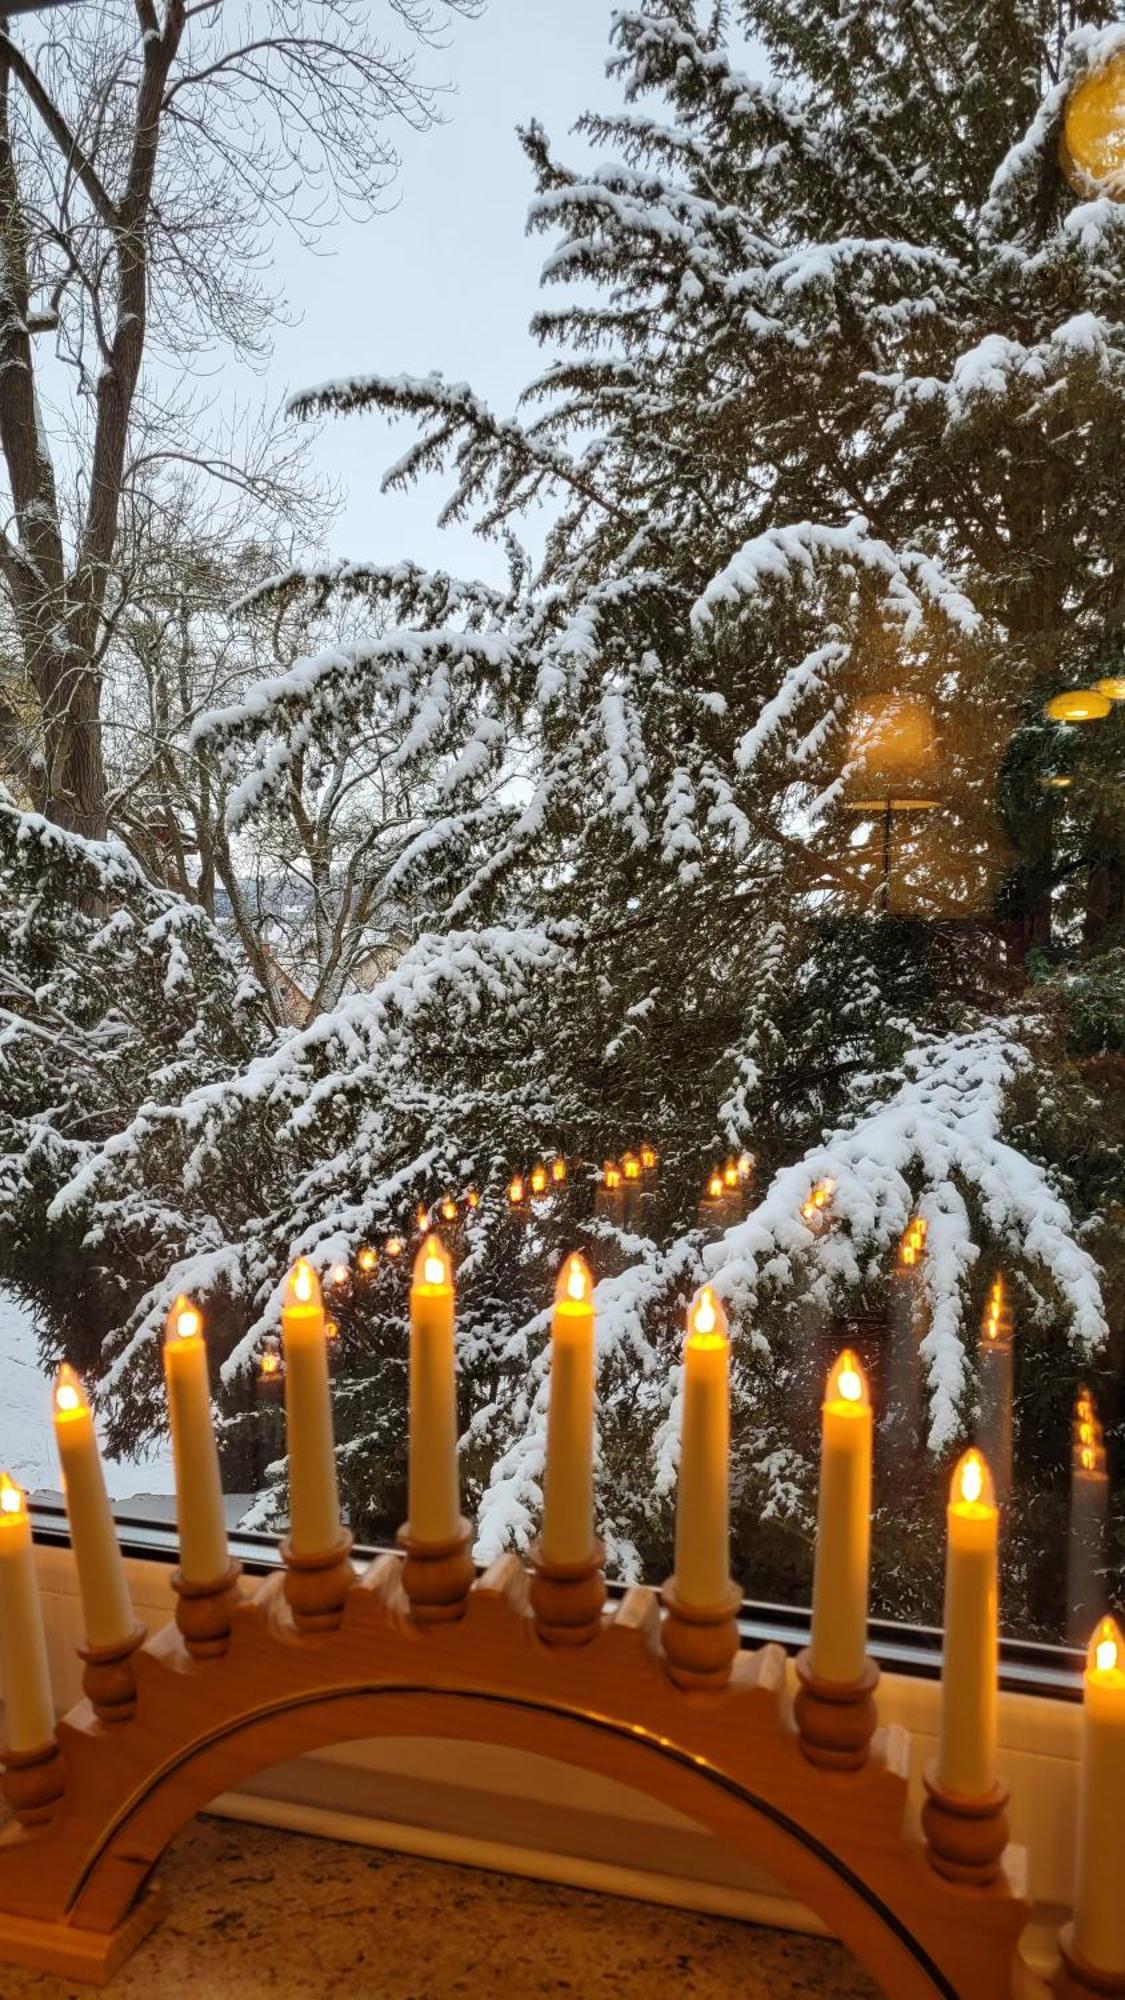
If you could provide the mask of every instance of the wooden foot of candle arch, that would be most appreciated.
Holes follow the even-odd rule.
[[[674,1603],[663,1619],[681,1667],[665,1654],[660,1599],[651,1589],[632,1589],[586,1643],[555,1643],[538,1629],[529,1573],[516,1557],[506,1557],[469,1588],[460,1549],[446,1552],[441,1620],[416,1616],[404,1585],[407,1563],[386,1555],[350,1583],[335,1629],[299,1629],[284,1573],[271,1577],[229,1609],[230,1643],[222,1654],[197,1657],[174,1620],[130,1657],[136,1704],[130,1719],[104,1722],[85,1699],[58,1726],[63,1782],[59,1796],[57,1760],[44,1759],[41,1810],[27,1763],[11,1766],[5,1780],[13,1806],[22,1796],[27,1824],[9,1826],[0,1838],[0,1958],[94,1983],[105,1981],[160,1915],[160,1900],[149,1879],[168,1841],[206,1803],[263,1768],[333,1743],[381,1736],[418,1735],[492,1743],[545,1755],[628,1784],[679,1810],[752,1858],[819,1914],[894,2000],[984,2000],[1043,1991],[1020,1968],[1016,1944],[1027,1917],[1018,1851],[1009,1849],[994,1880],[978,1887],[937,1874],[908,1815],[905,1734],[895,1727],[877,1733],[868,1759],[857,1769],[828,1769],[809,1760],[787,1711],[784,1654],[775,1646],[736,1655],[726,1685],[682,1684],[684,1630]],[[715,1657],[717,1619],[703,1629],[709,1659]],[[450,1595],[450,1579],[460,1568],[463,1595]],[[1074,1995],[1101,1989],[1074,1983]]]

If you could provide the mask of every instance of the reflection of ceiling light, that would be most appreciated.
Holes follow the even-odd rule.
[[[1113,675],[1100,678],[1096,684],[1097,691],[1112,702],[1125,701],[1125,675]]]
[[[1053,789],[1065,789],[1071,786],[1074,780],[1068,775],[1054,775],[1045,777],[1040,782],[1044,788]]]
[[[1081,196],[1107,195],[1120,201],[1125,193],[1125,164],[1122,147],[1122,132],[1125,121],[1125,52],[1118,51],[1110,60],[1086,75],[1071,92],[1066,105],[1059,149],[1061,166],[1069,182]]]
[[[867,696],[853,714],[849,724],[844,802],[847,809],[863,813],[902,810],[917,805],[925,809],[938,803],[924,796],[934,787],[938,752],[937,734],[931,710],[922,701],[902,696]]]
[[[1044,712],[1048,719],[1063,723],[1073,723],[1099,719],[1109,714],[1112,705],[1107,696],[1096,688],[1068,689],[1052,697],[1046,704]]]

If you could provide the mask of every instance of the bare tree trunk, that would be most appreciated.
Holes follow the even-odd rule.
[[[42,741],[41,773],[29,764],[33,800],[48,816],[91,838],[104,839],[107,829],[107,786],[102,748],[98,643],[118,528],[130,419],[144,350],[148,281],[146,240],[165,86],[184,26],[184,0],[169,0],[162,30],[150,0],[136,0],[144,50],[124,192],[115,203],[19,49],[0,28],[0,224],[6,276],[0,323],[0,447],[6,464],[19,532],[19,548],[6,544],[1,551],[29,678],[40,703]],[[23,210],[8,117],[8,93],[15,75],[114,238],[116,273],[115,321],[97,386],[97,408],[88,499],[73,572],[67,576],[55,479],[39,420],[29,317],[29,283]]]

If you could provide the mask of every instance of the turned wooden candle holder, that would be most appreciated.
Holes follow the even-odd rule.
[[[732,1581],[725,1600],[712,1607],[701,1607],[685,1604],[677,1592],[674,1577],[666,1581],[660,1594],[665,1611],[662,1638],[669,1676],[680,1689],[721,1689],[728,1681],[740,1645],[737,1618],[742,1595]]]
[[[833,1683],[813,1674],[809,1649],[799,1652],[795,1664],[798,1687],[794,1700],[794,1714],[803,1753],[810,1762],[826,1770],[856,1770],[866,1761],[877,1723],[875,1695],[880,1673],[874,1662],[868,1658],[863,1675],[854,1683]]]
[[[132,1719],[136,1706],[136,1684],[133,1657],[146,1638],[146,1627],[139,1622],[126,1640],[112,1644],[79,1648],[79,1656],[84,1661],[83,1689],[100,1721],[107,1724],[122,1723]]]
[[[437,1625],[455,1622],[463,1616],[475,1573],[471,1552],[473,1533],[471,1523],[462,1516],[458,1534],[447,1541],[436,1543],[419,1542],[412,1534],[408,1523],[399,1529],[396,1540],[404,1552],[403,1583],[413,1616],[420,1625]]]
[[[548,1644],[568,1646],[582,1645],[595,1637],[601,1626],[606,1594],[603,1544],[596,1538],[588,1557],[583,1563],[563,1565],[549,1561],[543,1554],[541,1542],[537,1537],[527,1556],[531,1569],[530,1599],[540,1637]]]
[[[1060,1963],[1054,1985],[1055,2000],[1091,2000],[1091,1996],[1125,1996],[1125,1973],[1108,1973],[1100,1971],[1089,1964],[1077,1950],[1074,1941],[1074,1925],[1066,1924],[1059,1937]]]
[[[1023,1971],[1016,1946],[1027,1916],[1020,1853],[1009,1849],[993,1882],[950,1882],[930,1866],[908,1810],[908,1742],[900,1728],[880,1730],[859,1770],[824,1769],[809,1761],[788,1711],[785,1654],[776,1645],[731,1651],[736,1597],[704,1618],[647,1588],[632,1588],[604,1614],[585,1644],[542,1644],[531,1594],[538,1578],[511,1555],[464,1588],[467,1531],[445,1549],[383,1556],[348,1577],[337,1624],[329,1630],[298,1621],[289,1569],[255,1581],[231,1607],[228,1645],[223,1653],[196,1657],[175,1619],[129,1656],[136,1707],[130,1721],[108,1728],[85,1700],[57,1725],[65,1789],[46,1818],[0,1832],[0,1957],[74,1980],[104,1981],[160,1916],[152,1873],[165,1847],[198,1810],[267,1767],[330,1745],[362,1739],[420,1736],[534,1753],[633,1788],[692,1820],[771,1875],[836,1933],[891,2000],[997,2000],[1015,1993],[1046,2000],[1046,1989]]]
[[[5,1749],[0,1760],[3,1766],[2,1790],[6,1802],[21,1824],[28,1827],[40,1825],[48,1820],[64,1793],[64,1772],[57,1740],[52,1737],[48,1742],[34,1749],[23,1751]]]
[[[1007,1806],[1010,1792],[1007,1784],[998,1779],[988,1794],[971,1799],[946,1791],[938,1781],[935,1763],[926,1767],[923,1780],[927,1796],[922,1807],[921,1822],[931,1866],[948,1881],[979,1886],[990,1884],[998,1877],[1008,1842]]]
[[[330,1632],[340,1625],[346,1596],[356,1576],[349,1558],[353,1539],[349,1530],[343,1530],[337,1543],[327,1551],[314,1555],[296,1554],[288,1537],[281,1542],[281,1551],[285,1564],[284,1590],[298,1630],[309,1633]]]
[[[229,1643],[232,1612],[238,1596],[238,1584],[242,1572],[240,1563],[233,1562],[223,1576],[210,1583],[187,1582],[178,1568],[171,1576],[171,1587],[177,1596],[176,1623],[193,1658],[204,1659],[222,1655]]]

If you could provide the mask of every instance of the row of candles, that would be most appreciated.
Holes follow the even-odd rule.
[[[1074,1411],[1071,1496],[1066,1572],[1066,1629],[1070,1644],[1084,1644],[1093,1616],[1104,1604],[1103,1573],[1109,1486],[1103,1437],[1089,1388],[1079,1386]],[[977,1346],[979,1406],[975,1440],[988,1461],[997,1498],[1003,1506],[1011,1496],[1013,1456],[1013,1316],[1004,1275],[998,1271],[989,1282]],[[894,1325],[888,1384],[888,1421],[917,1434],[921,1402],[919,1295],[916,1290],[929,1231],[926,1218],[915,1215],[900,1239],[896,1263],[912,1297],[906,1300],[908,1324]],[[326,1274],[329,1309],[325,1333],[333,1345],[340,1329],[331,1309],[355,1283],[369,1279],[378,1267],[379,1257],[372,1246],[360,1245],[352,1265],[336,1262]],[[602,1170],[599,1193],[613,1196],[650,1182],[658,1161],[654,1148],[645,1145]],[[556,1157],[513,1179],[508,1188],[509,1203],[519,1206],[567,1183],[567,1161]],[[754,1158],[745,1152],[712,1171],[705,1190],[705,1202],[725,1204],[752,1179]],[[814,1185],[800,1212],[815,1234],[830,1225],[834,1180],[824,1179]],[[282,1389],[283,1361],[276,1343],[269,1343],[259,1357],[259,1381],[264,1392]],[[433,1206],[443,1221],[454,1223],[463,1208],[448,1194]],[[402,1261],[407,1247],[402,1237],[391,1237],[383,1251],[392,1263]],[[420,1209],[415,1222],[428,1229],[430,1211]],[[464,1200],[473,1208],[478,1198],[471,1188]]]
[[[974,1446],[956,1465],[948,1508],[943,1663],[937,1782],[959,1800],[987,1799],[997,1783],[998,1509],[987,1460]],[[819,1682],[845,1689],[861,1685],[866,1669],[873,1432],[873,1412],[866,1375],[854,1352],[845,1348],[832,1364],[822,1407],[821,1462],[809,1667]],[[677,1602],[706,1612],[730,1595],[729,1512],[730,1336],[722,1303],[709,1284],[697,1293],[688,1309],[681,1382],[682,1411],[673,1580]],[[1091,1964],[1110,1973],[1125,1972],[1125,1896],[1121,1894],[1120,1801],[1125,1795],[1125,1648],[1114,1620],[1105,1617],[1091,1640],[1085,1677],[1085,1739],[1075,1927],[1076,1946]],[[572,1253],[560,1271],[553,1310],[541,1536],[543,1560],[563,1568],[588,1562],[596,1548],[594,1506],[596,1340],[593,1280],[583,1257]],[[453,1543],[460,1531],[454,1288],[449,1251],[431,1234],[417,1256],[410,1293],[408,1533],[414,1543],[432,1547]],[[318,1275],[303,1258],[289,1275],[282,1308],[290,1504],[289,1540],[295,1558],[316,1558],[339,1545],[342,1532],[333,1441],[326,1314]],[[202,1314],[182,1296],[168,1315],[163,1358],[175,1470],[182,1584],[213,1587],[230,1569]],[[64,1365],[54,1387],[54,1426],[89,1647],[128,1644],[136,1623],[105,1483],[91,1407],[76,1374]],[[26,1497],[5,1473],[0,1479],[0,1629],[9,1749],[31,1751],[53,1736],[54,1720]]]
[[[604,1163],[598,1173],[597,1196],[603,1212],[613,1213],[614,1199],[652,1186],[659,1163],[657,1151],[648,1142]],[[709,1171],[700,1205],[701,1220],[729,1219],[729,1209],[750,1183],[754,1168],[754,1155],[744,1151]],[[518,1211],[560,1192],[572,1176],[566,1158],[557,1155],[512,1174],[505,1189],[508,1208]],[[470,1187],[460,1200],[448,1193],[430,1207],[420,1202],[412,1219],[415,1231],[424,1236],[435,1221],[451,1227],[461,1218],[462,1206],[470,1212],[480,1206],[479,1190]],[[406,1239],[394,1233],[383,1240],[382,1254],[394,1263],[405,1255]],[[379,1251],[367,1244],[357,1252],[357,1267],[368,1276],[378,1267]],[[814,1190],[816,1209],[823,1207],[825,1197]]]

